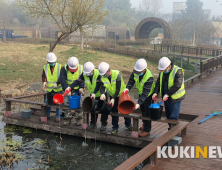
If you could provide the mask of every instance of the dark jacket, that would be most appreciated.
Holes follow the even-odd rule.
[[[150,92],[154,79],[155,78],[151,77],[145,82],[143,89],[143,91],[141,95],[139,95],[139,99],[137,103],[140,105],[142,105],[148,97],[147,97]],[[126,88],[130,90],[134,85],[135,83],[134,77],[134,73],[132,73],[130,77],[127,85]],[[141,81],[146,73],[146,71],[143,76],[139,76],[139,82]],[[152,93],[150,97],[149,95],[150,100],[152,100]]]
[[[64,66],[61,71],[60,78],[60,82],[62,86],[63,90],[65,90],[68,86],[66,82],[67,78],[67,74],[68,68],[67,67],[69,66],[66,66],[67,71],[65,70],[65,66]],[[79,88],[84,88],[84,84],[85,85],[84,81],[80,83]],[[70,72],[73,74],[75,73]]]
[[[168,91],[169,99],[170,101],[171,99],[171,103],[175,103],[181,101],[185,98],[185,95],[178,99],[175,99],[175,100],[171,98],[171,94],[172,95],[181,88],[183,81],[183,79],[184,77],[181,69],[179,69],[175,75],[174,84]],[[163,74],[162,87],[162,93],[163,97],[165,95],[163,89],[164,91],[164,83],[166,78],[166,80],[168,85],[169,76],[170,72],[169,74]],[[157,80],[155,88],[154,93],[158,93],[157,94],[160,92],[160,73],[159,76]],[[171,65],[173,69],[174,65],[174,64],[172,63]],[[171,68],[171,70],[170,73],[172,70]]]

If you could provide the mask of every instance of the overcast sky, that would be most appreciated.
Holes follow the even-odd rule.
[[[203,9],[204,8],[205,9],[211,9],[211,15],[222,15],[222,5],[219,4],[222,4],[222,0],[218,0],[218,3],[217,1],[216,3],[217,0],[199,0],[204,3]],[[163,6],[162,10],[164,13],[168,13],[173,11],[173,2],[186,2],[186,0],[162,0],[164,6]],[[130,0],[132,4],[133,7],[138,7],[141,0]]]

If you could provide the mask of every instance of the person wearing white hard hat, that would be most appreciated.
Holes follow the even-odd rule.
[[[109,104],[112,106],[112,112],[118,112],[118,103],[119,97],[126,86],[121,75],[119,71],[115,70],[111,70],[108,63],[104,62],[103,62],[98,65],[99,73],[101,76],[101,82],[102,82],[100,91],[101,95],[100,100],[106,100],[105,91],[106,89],[109,94],[111,100]],[[114,134],[118,132],[119,124],[118,126],[119,117],[117,116],[112,116],[112,125],[113,125],[112,129],[112,134]],[[129,118],[125,118],[124,116],[125,121],[125,125],[127,129],[132,130],[131,119]]]
[[[156,83],[156,85],[153,96],[152,95],[153,100],[156,100],[158,92],[160,95],[163,98],[164,102],[165,110],[167,119],[176,120],[178,120],[180,110],[181,102],[185,97],[184,75],[184,73],[183,69],[175,65],[166,57],[162,57],[159,61],[158,70],[159,68],[160,73]],[[172,129],[171,128],[171,124],[169,124],[169,126],[168,130]]]
[[[94,68],[96,67],[94,65],[92,62],[89,62],[85,63],[83,68],[83,72],[78,79],[78,80],[75,81],[69,86],[71,89],[75,87],[80,85],[84,81],[90,93],[92,99],[95,100],[94,103],[99,101],[100,99],[101,94],[100,93],[100,88],[101,84],[100,79],[99,70]],[[87,129],[94,129],[97,127],[96,123],[97,125],[98,114],[96,114],[93,112],[91,112],[91,120],[90,125]],[[101,116],[101,124],[100,131],[104,131],[106,128],[108,116],[109,115],[103,114]]]
[[[65,65],[61,72],[60,80],[62,87],[62,88],[64,91],[68,90],[70,91],[67,95],[67,96],[64,97],[64,105],[68,105],[69,103],[68,97],[72,96],[78,92],[79,92],[79,96],[82,92],[83,95],[83,91],[85,83],[83,82],[78,85],[80,86],[76,86],[72,88],[68,87],[76,80],[78,80],[79,76],[82,74],[83,70],[83,67],[80,63],[79,65],[79,60],[75,57],[70,57],[68,60],[68,64]],[[75,111],[75,115],[76,123],[77,126],[81,126],[82,124],[82,117],[83,113],[81,110],[79,114],[79,112]],[[70,89],[71,89],[71,91],[69,90]]]
[[[142,116],[144,116],[148,117],[150,114],[150,110],[149,106],[153,103],[152,96],[154,91],[155,85],[153,76],[151,72],[147,67],[147,63],[145,59],[142,58],[142,59],[137,60],[137,61],[134,67],[134,70],[130,77],[127,85],[125,90],[122,92],[125,94],[129,92],[132,87],[136,84],[136,87],[139,94],[139,98],[135,108],[136,109],[140,108],[141,112],[142,112]],[[139,136],[143,137],[149,135],[151,130],[151,121],[145,120],[143,120],[143,125],[144,126],[140,127],[141,132],[140,132]]]
[[[60,75],[62,67],[61,64],[57,63],[56,64],[57,59],[56,55],[54,53],[50,52],[51,53],[48,53],[46,57],[47,63],[43,68],[42,78],[43,86],[47,93],[46,103],[49,104],[53,104],[51,95],[52,96],[54,96],[56,94],[61,94],[62,92],[62,87],[59,80]],[[59,110],[57,107],[56,112],[56,114],[55,119],[56,117],[56,122],[60,121],[60,117],[62,113],[62,109]],[[51,119],[50,118],[51,107],[47,107],[47,119]]]

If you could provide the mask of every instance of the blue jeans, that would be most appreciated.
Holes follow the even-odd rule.
[[[119,127],[118,123],[119,121],[119,116],[112,116],[112,124],[113,128],[112,126],[113,129],[118,129]],[[117,112],[118,114],[118,102],[119,98],[118,96],[115,100],[114,105],[112,108],[112,112]],[[130,126],[131,124],[131,118],[125,118],[124,116],[125,122],[125,126]]]
[[[60,117],[62,114],[62,109],[56,108],[56,113],[55,118],[60,118]],[[47,117],[50,117],[51,109],[51,107],[47,107],[46,109]],[[48,104],[48,100],[46,96],[46,100],[45,103]],[[59,93],[55,93],[58,94],[63,94],[61,92],[57,92]],[[48,93],[48,92],[47,91],[47,93]]]
[[[180,119],[179,118],[179,114],[180,112],[181,101],[175,103],[171,103],[171,100],[168,100],[164,102],[165,110],[167,119],[176,120]],[[168,130],[172,129],[171,128],[171,124],[169,124],[169,126]]]

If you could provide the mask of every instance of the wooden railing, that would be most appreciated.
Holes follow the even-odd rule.
[[[204,55],[209,56],[215,57],[213,56],[218,56],[222,54],[222,50],[220,49],[205,48],[199,47],[194,47],[178,45],[162,44],[155,44],[154,47],[154,51],[161,53],[166,52],[177,52],[182,54],[187,53],[185,54],[192,55],[200,56]]]
[[[117,170],[132,170],[149,157],[150,157],[150,161],[153,166],[157,165],[158,162],[157,157],[157,146],[162,146],[179,133],[181,132],[181,134],[183,137],[184,140],[186,138],[188,122],[180,122],[170,130],[164,134],[160,137],[156,139],[144,148],[131,157],[123,163],[116,168],[114,169]]]
[[[222,55],[219,56],[211,58],[201,61],[200,66],[200,73],[186,80],[185,81],[185,85],[187,85],[191,84],[195,81],[198,80],[206,74],[210,73],[209,72],[222,66]]]
[[[222,55],[219,56],[211,58],[201,61],[200,73],[210,72],[208,71],[215,68],[218,68],[222,63]]]

